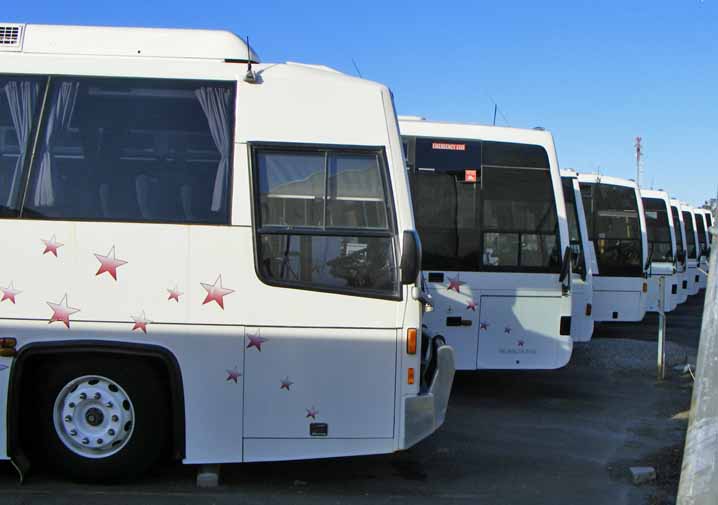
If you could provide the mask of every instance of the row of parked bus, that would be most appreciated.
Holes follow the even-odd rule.
[[[416,118],[396,119],[392,93],[383,85],[344,75],[327,67],[294,63],[262,65],[253,49],[231,33],[214,31],[0,24],[0,369],[0,459],[10,459],[22,476],[32,464],[49,464],[70,477],[86,481],[126,479],[139,474],[163,457],[196,464],[282,460],[386,453],[408,448],[432,433],[444,422],[455,369],[549,369],[567,364],[575,341],[589,340],[594,321],[639,320],[657,304],[656,278],[666,277],[665,311],[701,288],[711,218],[658,192],[640,192],[631,181],[560,171],[551,135],[545,131],[430,122]]]
[[[571,358],[573,343],[591,340],[595,322],[641,321],[647,312],[669,311],[706,286],[712,213],[671,198],[667,192],[639,189],[634,181],[596,174],[585,174],[559,168],[551,134],[541,129],[530,130],[426,121],[418,116],[399,119],[408,164],[416,225],[423,245],[423,274],[434,308],[423,320],[430,332],[441,334],[456,351],[456,369],[550,369],[563,367]]]

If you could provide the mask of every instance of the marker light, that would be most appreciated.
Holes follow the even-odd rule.
[[[586,310],[585,312],[587,317],[592,315],[592,304],[587,304],[586,306]]]
[[[648,284],[645,282],[644,282],[642,287],[643,293],[647,293],[648,289]]]
[[[407,331],[407,353],[411,355],[416,354],[417,350],[417,330],[414,328],[409,328]]]
[[[407,382],[409,385],[413,385],[415,381],[414,368],[408,368],[408,373]]]

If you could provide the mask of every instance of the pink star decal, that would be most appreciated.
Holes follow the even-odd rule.
[[[247,349],[254,347],[260,352],[262,351],[261,347],[263,343],[267,342],[268,339],[260,337],[261,336],[255,335],[248,335],[249,343],[247,346]]]
[[[106,256],[98,254],[94,254],[97,259],[100,263],[100,267],[95,275],[98,276],[104,273],[108,273],[117,282],[117,268],[128,263],[127,261],[116,259],[115,248],[114,244]]]
[[[141,314],[142,315],[136,316],[132,316],[133,322],[134,320],[134,325],[132,331],[140,329],[143,333],[147,334],[147,325],[153,322],[147,318],[144,309]]]
[[[180,300],[180,298],[184,293],[180,291],[179,290],[177,286],[176,285],[174,289],[167,289],[168,294],[169,292],[168,301],[175,300],[178,304]]]
[[[449,278],[449,284],[447,289],[457,291],[455,292],[460,293],[460,286],[466,284],[457,278]]]
[[[53,254],[56,257],[58,257],[58,249],[65,244],[60,243],[56,241],[56,236],[53,234],[49,240],[41,239],[45,246],[43,253],[43,255],[49,253]]]
[[[70,316],[80,311],[79,309],[68,306],[67,298],[68,298],[66,293],[60,303],[45,302],[52,309],[53,313],[48,323],[49,324],[56,322],[63,322],[67,328],[70,328]]]
[[[22,293],[22,291],[15,289],[13,282],[11,280],[9,287],[4,288],[0,287],[0,291],[2,291],[2,298],[0,299],[0,303],[8,300],[14,304],[16,303],[16,296]]]
[[[306,414],[305,418],[312,418],[310,419],[316,420],[316,416],[320,413],[319,412],[313,405],[310,409],[304,409],[306,410]]]
[[[504,330],[505,333],[507,334],[511,334],[512,330],[509,326],[506,326]]]
[[[518,347],[524,347],[525,342],[522,340],[518,340],[517,343]]]
[[[290,381],[288,375],[286,378],[281,381],[281,383],[280,390],[284,389],[285,390],[290,391],[291,387],[294,383]]]
[[[242,375],[238,370],[236,366],[232,369],[227,369],[226,371],[228,375],[226,381],[233,381],[234,383],[238,383],[238,380]]]
[[[224,304],[223,300],[224,296],[228,295],[234,292],[234,290],[222,287],[222,276],[219,275],[214,284],[201,283],[202,287],[208,292],[203,302],[203,305],[214,301],[224,310]]]
[[[470,300],[467,305],[467,310],[477,311],[476,310],[477,305],[476,302],[474,300]]]
[[[480,322],[480,330],[488,330],[489,327],[489,323],[484,322]]]

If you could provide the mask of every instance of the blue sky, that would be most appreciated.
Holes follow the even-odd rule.
[[[544,126],[554,133],[561,167],[634,178],[634,136],[643,136],[645,152],[643,186],[667,189],[675,196],[696,204],[716,195],[718,176],[718,0],[509,1],[411,2],[382,1],[340,2],[174,0],[170,3],[130,0],[119,2],[37,0],[4,3],[1,16],[6,21],[45,23],[212,28],[228,29],[249,37],[264,61],[298,61],[324,64],[354,74],[353,57],[364,77],[386,83],[394,90],[399,114],[418,114],[432,119],[491,123],[494,99],[501,107],[496,124],[520,127]]]

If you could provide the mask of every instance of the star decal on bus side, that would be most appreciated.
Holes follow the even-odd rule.
[[[458,293],[460,293],[460,286],[464,285],[465,283],[461,281],[457,278],[449,278],[449,284],[447,288],[449,290],[453,290],[457,292]]]
[[[180,291],[179,290],[177,285],[172,289],[166,289],[169,294],[169,295],[167,299],[169,301],[175,300],[178,304],[180,300],[180,298],[184,293]]]
[[[517,346],[520,347],[524,347],[525,343],[524,340],[518,340],[517,342]]]
[[[58,257],[58,249],[65,245],[56,241],[56,236],[54,233],[49,240],[45,239],[41,239],[45,246],[43,253],[43,255],[50,253],[57,257]]]
[[[485,322],[480,322],[480,330],[488,330],[489,326],[489,323]]]
[[[228,288],[224,288],[222,284],[222,277],[220,273],[214,284],[200,283],[203,288],[208,292],[203,302],[203,305],[207,304],[213,301],[216,302],[224,311],[224,304],[223,297],[236,292],[233,290]]]
[[[261,337],[257,335],[248,335],[249,342],[247,346],[247,350],[253,347],[256,348],[260,353],[262,344],[268,341],[268,339]]]
[[[476,310],[477,305],[475,301],[472,298],[467,304],[467,310],[471,310],[475,312]]]
[[[132,331],[140,329],[143,333],[147,334],[147,325],[153,322],[147,318],[144,309],[139,316],[131,316],[134,322],[134,327],[133,325]]]
[[[117,282],[117,268],[126,264],[129,262],[116,258],[115,248],[114,244],[106,256],[95,253],[94,255],[100,263],[100,267],[95,275],[98,276],[104,273],[108,273]]]
[[[291,387],[294,383],[290,380],[288,376],[284,378],[286,379],[281,380],[280,390],[285,390],[290,391]]]
[[[238,370],[236,365],[233,369],[226,369],[227,375],[226,381],[233,381],[235,384],[238,383],[238,380],[242,375]]]
[[[313,405],[310,409],[304,409],[306,410],[306,414],[305,418],[312,418],[310,419],[316,420],[316,416],[320,413],[319,412]]]
[[[53,312],[48,324],[51,324],[55,322],[61,322],[68,328],[70,328],[70,316],[80,311],[80,309],[68,306],[68,297],[66,293],[59,303],[46,302]]]
[[[511,334],[512,331],[511,327],[507,326],[506,326],[504,330],[504,333],[509,334]]]
[[[0,303],[6,300],[10,301],[14,304],[16,304],[16,296],[22,293],[22,291],[15,289],[14,283],[12,280],[7,288],[0,287],[0,291],[2,291],[2,298],[0,299]]]

